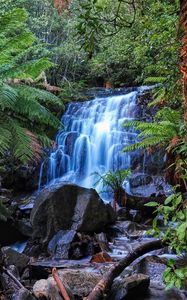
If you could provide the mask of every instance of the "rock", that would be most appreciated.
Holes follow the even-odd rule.
[[[82,233],[78,232],[80,233],[77,233],[75,241],[72,243],[70,251],[70,258],[73,259],[80,259],[84,257],[91,256],[101,251],[101,249],[100,245],[94,236]]]
[[[131,220],[132,222],[132,218],[133,218],[131,214],[130,215],[130,211],[125,208],[120,208],[117,212],[118,220],[126,221],[127,220]]]
[[[136,223],[131,221],[124,221],[120,222],[116,222],[116,224],[110,228],[116,229],[115,230],[128,236],[129,237],[137,237],[142,236],[147,228],[147,227],[141,224]]]
[[[60,278],[65,285],[68,285],[74,296],[84,298],[82,297],[86,297],[92,290],[99,281],[100,280],[102,276],[96,273],[88,271],[78,270],[68,269],[66,270],[62,270],[58,272]]]
[[[175,288],[173,288],[169,290],[167,290],[164,288],[161,289],[160,286],[159,288],[156,281],[154,285],[152,284],[149,290],[148,296],[150,296],[145,300],[155,300],[159,299],[166,300],[185,300],[187,299],[185,294],[186,293]],[[135,300],[137,299],[133,299],[131,300]]]
[[[127,291],[127,293],[137,293],[135,292],[143,293],[148,289],[150,282],[150,277],[144,274],[136,274],[129,277],[125,280],[125,287]]]
[[[70,157],[73,153],[73,147],[76,139],[78,138],[79,134],[79,133],[75,131],[76,132],[68,132],[66,137],[65,146],[65,153],[69,155]]]
[[[33,288],[33,292],[36,298],[45,297],[48,299],[48,284],[47,280],[43,279],[42,279],[38,281],[34,284]]]
[[[27,165],[15,165],[14,171],[12,173],[12,166],[10,166],[7,160],[6,167],[6,171],[3,177],[2,185],[6,187],[12,189],[17,192],[24,191],[28,192],[37,190],[38,186],[38,176],[40,168],[40,163],[36,161],[37,162]],[[8,158],[11,160],[11,157]]]
[[[30,259],[29,257],[22,253],[20,253],[9,247],[3,247],[2,250],[2,252],[5,257],[6,265],[15,265],[18,269],[19,271],[23,271],[24,268],[26,268],[28,263]]]
[[[144,294],[148,289],[150,283],[150,279],[149,276],[142,274],[136,274],[127,278],[119,279],[114,282],[112,286],[111,292],[108,298],[108,299],[119,300],[125,300],[128,296],[139,295]]]
[[[1,246],[7,246],[13,244],[18,241],[20,241],[24,239],[24,237],[15,226],[15,225],[12,219],[8,219],[6,222],[2,221],[0,221],[0,228],[6,228],[6,230],[1,230],[1,235],[0,240]]]
[[[3,272],[1,273],[0,274],[0,283],[3,290],[6,291],[6,294],[10,295],[10,298],[7,299],[12,299],[12,295],[15,294],[19,291],[19,287],[18,286],[12,278],[5,273]],[[11,265],[7,267],[8,271],[10,271],[19,281],[19,277],[18,270],[16,268],[16,267]]]
[[[115,221],[115,214],[113,210],[109,205],[105,205],[94,189],[88,189],[80,187],[74,184],[70,184],[61,183],[61,184],[42,190],[37,198],[31,214],[31,223],[33,227],[33,238],[40,238],[43,243],[47,243],[59,230],[67,230],[72,229],[81,232],[101,232],[105,226],[109,225]]]
[[[9,204],[11,202],[10,198],[9,198],[5,196],[0,196],[0,202],[2,202],[4,204]]]
[[[127,199],[126,206],[130,211],[130,209],[137,210],[141,211],[143,217],[150,216],[152,216],[152,214],[155,210],[155,208],[150,207],[146,207],[146,211],[145,208],[145,204],[147,204],[149,202],[155,201],[161,204],[163,204],[163,203],[166,198],[166,196],[165,195],[153,196],[146,197],[129,194],[127,192]]]
[[[62,296],[60,295],[59,290],[55,281],[52,277],[50,277],[46,280],[43,279],[36,282],[33,287],[33,292],[35,296],[38,299],[42,299],[40,298],[44,297],[49,300],[63,300]],[[69,288],[66,283],[63,283],[69,296],[71,300],[75,299],[74,298]]]
[[[13,300],[33,300],[36,298],[32,296],[32,295],[27,289],[23,288],[22,289],[18,289],[20,290],[14,294],[11,298]]]
[[[109,251],[109,248],[108,241],[107,237],[105,233],[102,232],[98,234],[95,234],[96,241],[97,241],[100,247],[103,251]]]
[[[132,175],[129,179],[129,183],[131,188],[135,188],[137,187],[146,185],[151,183],[152,181],[153,183],[153,180],[151,176],[146,174],[136,174]]]
[[[0,193],[3,197],[4,196],[8,198],[11,198],[12,196],[12,190],[7,189],[3,188],[0,189]]]
[[[154,256],[147,256],[140,260],[136,266],[135,267],[136,272],[140,272],[144,274],[149,276],[151,280],[151,285],[153,281],[157,283],[157,287],[164,288],[163,277],[163,273],[166,268],[166,259],[160,258],[158,256],[152,255]]]
[[[71,245],[76,235],[76,231],[72,230],[61,230],[52,238],[48,245],[48,251],[57,259],[68,259],[69,257],[69,253]]]
[[[31,237],[32,235],[32,227],[29,221],[25,219],[21,219],[23,220],[19,220],[17,223],[17,227],[20,233],[25,236],[27,237]]]

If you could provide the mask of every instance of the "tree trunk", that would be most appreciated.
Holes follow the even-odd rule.
[[[187,123],[187,4],[186,0],[181,0],[180,3],[180,28],[182,29],[182,33],[181,42],[182,43],[181,50],[181,63],[180,68],[182,75],[182,81],[183,99],[184,118],[185,123],[186,121]]]
[[[166,246],[163,242],[162,240],[156,240],[144,244],[137,247],[134,251],[129,253],[129,254],[116,265],[112,267],[109,271],[104,274],[103,277],[88,296],[85,300],[97,300],[104,299],[105,294],[109,291],[112,285],[114,279],[121,274],[121,272],[135,260],[148,252],[162,248]]]

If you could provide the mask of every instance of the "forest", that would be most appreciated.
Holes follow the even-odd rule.
[[[0,0],[0,179],[0,300],[84,300],[187,300],[187,1],[181,0]]]

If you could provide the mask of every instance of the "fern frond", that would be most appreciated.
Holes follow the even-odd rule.
[[[161,76],[159,77],[149,77],[144,80],[144,84],[152,83],[156,83],[154,84],[158,83],[162,83],[166,81],[167,79],[167,77],[163,77]]]
[[[22,161],[22,162],[26,162],[33,159],[32,139],[31,138],[27,133],[27,129],[22,127],[17,121],[10,118],[8,120],[8,124],[12,133],[12,142],[10,146],[13,151],[15,158]]]
[[[148,107],[156,106],[157,105],[161,103],[166,100],[166,90],[163,86],[162,88],[158,88],[160,89],[155,93],[154,94],[154,100],[149,103],[148,102]]]
[[[49,105],[55,105],[59,107],[62,111],[63,113],[64,109],[64,105],[61,99],[55,95],[45,90],[33,87],[26,85],[19,85],[14,87],[16,91],[18,91],[20,96],[25,98],[29,97],[29,99],[36,100],[40,102],[41,103]]]
[[[18,96],[15,90],[8,85],[6,84],[1,83],[0,86],[0,109],[3,110],[6,108],[13,108],[17,99],[17,95]]]
[[[8,149],[9,151],[11,140],[12,142],[12,136],[9,126],[8,126],[6,118],[2,115],[0,113],[0,154],[3,156]]]
[[[146,138],[143,140],[137,143],[126,146],[123,150],[123,152],[129,152],[134,151],[140,149],[144,149],[154,146],[162,144],[166,143],[165,142],[165,141],[161,135],[161,137],[155,136],[157,137],[152,137]]]

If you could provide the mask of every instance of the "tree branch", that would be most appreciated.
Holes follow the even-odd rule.
[[[103,275],[103,277],[88,296],[85,300],[98,300],[103,299],[104,296],[108,291],[111,287],[114,279],[121,274],[121,272],[135,260],[148,252],[159,249],[160,249],[167,245],[161,240],[156,240],[144,244],[138,247],[132,252],[131,252],[115,266],[114,266],[108,271]]]
[[[64,300],[70,300],[70,298],[61,280],[60,279],[56,268],[53,268],[52,271],[52,275],[57,284],[58,287],[62,295]]]

